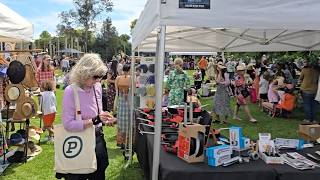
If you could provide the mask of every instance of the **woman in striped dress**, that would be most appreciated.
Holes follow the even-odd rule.
[[[131,76],[129,75],[130,71],[130,65],[126,63],[123,67],[123,75],[118,76],[115,81],[116,93],[118,97],[117,112],[117,123],[118,127],[117,138],[117,145],[121,147],[125,147],[124,146],[128,141],[128,135],[130,124],[130,86]],[[135,129],[134,127],[135,123],[133,123],[133,130]]]

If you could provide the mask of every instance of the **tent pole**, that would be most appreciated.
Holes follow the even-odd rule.
[[[159,167],[160,153],[160,138],[161,134],[162,118],[162,103],[163,83],[164,67],[165,49],[166,27],[167,26],[160,26],[160,33],[157,40],[157,50],[156,69],[156,94],[155,121],[155,131],[154,142],[153,159],[152,176],[152,180],[158,180]]]
[[[136,57],[132,56],[131,63],[131,94],[130,111],[130,118],[129,141],[129,159],[128,164],[130,164],[132,163],[132,159],[133,143],[133,123],[135,123],[134,108],[134,101],[135,83],[135,58]],[[134,54],[134,51],[133,52]]]

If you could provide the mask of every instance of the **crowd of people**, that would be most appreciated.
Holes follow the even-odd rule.
[[[252,115],[248,103],[256,103],[261,107],[261,111],[265,111],[273,116],[278,115],[288,117],[297,105],[297,100],[300,96],[303,102],[304,114],[304,122],[312,122],[316,121],[316,115],[319,98],[319,86],[320,60],[312,64],[306,57],[301,65],[292,61],[288,62],[277,62],[269,63],[267,57],[264,55],[259,62],[252,61],[246,64],[238,60],[231,59],[223,60],[220,58],[209,58],[202,57],[199,61],[193,76],[194,86],[195,90],[202,90],[208,82],[216,84],[216,89],[213,102],[213,112],[216,116],[216,120],[225,123],[231,114],[233,115],[233,119],[241,120],[238,114],[241,106],[247,115],[249,121],[254,123],[258,121]],[[236,99],[236,105],[233,114],[230,106],[230,98],[234,96]],[[205,81],[205,74],[207,74],[207,80]]]
[[[212,103],[213,107],[212,111],[215,115],[215,120],[226,123],[231,119],[241,120],[238,114],[242,107],[248,117],[248,121],[254,123],[259,122],[253,116],[248,105],[252,103],[258,104],[262,110],[271,115],[289,115],[296,106],[296,99],[301,94],[304,110],[304,122],[315,122],[318,102],[320,98],[319,80],[320,70],[320,61],[316,64],[310,64],[307,58],[301,67],[293,62],[283,63],[269,63],[265,55],[260,61],[247,64],[237,60],[231,59],[224,60],[218,57],[201,58],[192,66],[187,66],[183,59],[177,58],[167,66],[165,72],[167,80],[163,96],[163,106],[181,105],[186,102],[191,102],[197,107],[201,107],[199,91],[208,84],[215,84],[215,92]],[[130,93],[135,88],[131,87],[130,59],[120,58],[115,58],[109,62],[103,62],[97,54],[86,54],[79,59],[63,56],[59,61],[55,56],[53,60],[46,54],[38,65],[36,77],[41,86],[42,96],[41,105],[45,127],[49,132],[48,139],[53,141],[54,131],[52,127],[56,115],[55,82],[55,68],[61,68],[64,78],[64,88],[62,120],[65,128],[71,132],[83,131],[94,124],[96,131],[96,154],[98,162],[98,169],[95,173],[87,174],[87,177],[93,177],[99,179],[103,176],[108,164],[107,150],[102,128],[102,124],[112,125],[117,122],[117,145],[123,149],[128,145],[128,129],[130,125]],[[78,85],[82,121],[75,121],[75,108],[73,92],[71,85]],[[137,64],[136,69],[135,86],[139,88],[141,67]],[[56,177],[77,178],[74,174],[63,175],[58,173]],[[191,78],[184,69],[195,68]],[[231,102],[233,96],[236,100],[236,106],[232,109]]]

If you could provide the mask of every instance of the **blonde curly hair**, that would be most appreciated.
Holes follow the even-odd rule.
[[[83,86],[86,81],[94,76],[97,76],[102,77],[106,75],[108,69],[106,65],[103,62],[98,54],[88,53],[83,56],[76,64],[72,69],[70,73],[70,79],[71,83],[74,83],[81,87]]]

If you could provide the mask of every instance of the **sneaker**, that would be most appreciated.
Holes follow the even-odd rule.
[[[249,121],[253,123],[256,123],[258,121],[255,119],[250,119]]]
[[[234,116],[233,119],[241,121],[242,119],[240,117],[236,116]]]

